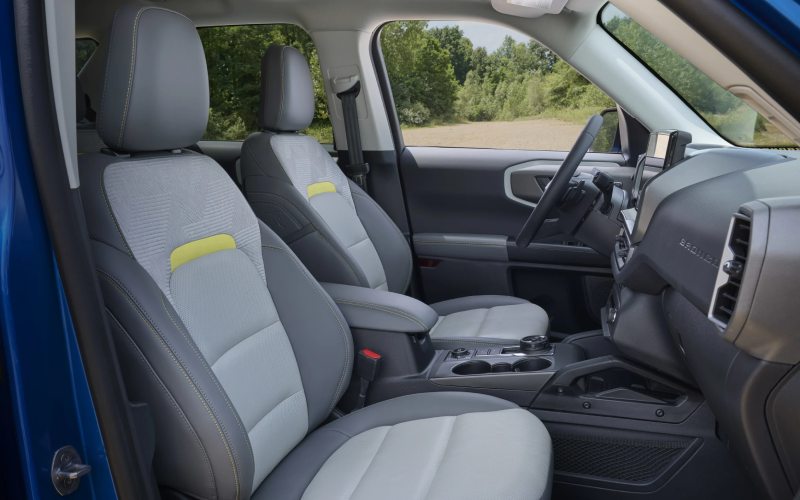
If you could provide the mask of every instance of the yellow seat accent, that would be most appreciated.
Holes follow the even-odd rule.
[[[307,187],[307,194],[308,198],[321,194],[326,193],[333,193],[337,192],[336,187],[332,182],[327,181],[323,182],[319,182],[312,184]]]
[[[228,234],[219,234],[193,241],[182,245],[174,249],[170,254],[171,271],[175,271],[180,266],[206,255],[224,250],[235,249],[236,243],[233,237]]]

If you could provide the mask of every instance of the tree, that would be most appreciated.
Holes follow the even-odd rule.
[[[628,47],[656,73],[662,77],[673,89],[701,113],[725,113],[733,110],[740,104],[739,100],[716,83],[630,18],[616,17],[605,23],[606,29]]]
[[[458,83],[463,85],[466,79],[466,75],[470,71],[472,63],[473,46],[471,41],[465,37],[463,32],[459,26],[446,26],[444,27],[434,28],[430,29],[431,35],[436,38],[442,48],[449,53],[455,76]]]
[[[316,49],[308,34],[298,26],[283,24],[279,25],[255,25],[202,28],[199,32],[204,46],[209,73],[211,109],[206,137],[233,140],[243,139],[249,133],[258,130],[258,110],[260,106],[261,58],[271,44],[289,45],[295,47],[308,59],[313,78],[315,105],[315,124],[329,126],[327,103]]]
[[[420,21],[402,21],[389,24],[383,30],[381,36],[381,45],[398,114],[405,123],[422,124],[405,118],[427,115],[432,119],[441,120],[450,118],[453,114],[458,86],[449,52],[445,50],[427,28],[427,23]]]

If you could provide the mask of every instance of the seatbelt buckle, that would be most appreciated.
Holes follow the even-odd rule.
[[[382,358],[380,354],[368,348],[359,350],[356,368],[356,375],[361,379],[370,382],[374,381],[377,376]]]
[[[378,374],[382,358],[380,354],[368,348],[363,348],[358,353],[356,364],[356,374],[360,380],[360,384],[359,393],[354,408],[356,410],[363,408],[365,404],[370,383],[375,380]]]

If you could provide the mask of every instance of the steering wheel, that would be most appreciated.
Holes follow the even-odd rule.
[[[563,197],[567,190],[571,179],[593,143],[603,123],[603,118],[599,115],[592,115],[573,146],[552,179],[545,188],[540,199],[524,224],[516,239],[516,247],[527,247],[545,222],[548,214],[556,207]]]

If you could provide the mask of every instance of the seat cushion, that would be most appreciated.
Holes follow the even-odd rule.
[[[408,395],[372,405],[333,422],[312,433],[280,464],[254,494],[253,499],[277,498],[313,500],[320,499],[421,499],[425,498],[492,499],[532,499],[549,498],[552,458],[550,438],[542,423],[529,412],[507,401],[479,394],[443,392]]]
[[[549,332],[549,319],[547,314],[542,308],[523,299],[506,296],[487,295],[485,296],[470,296],[432,304],[430,305],[440,316],[439,320],[430,332],[431,338],[439,343],[443,341],[460,343],[496,343],[500,341],[516,341],[528,335],[543,335]]]

